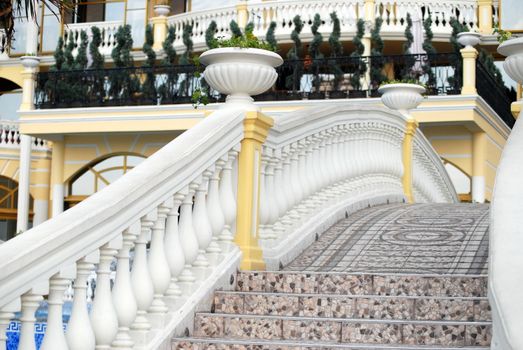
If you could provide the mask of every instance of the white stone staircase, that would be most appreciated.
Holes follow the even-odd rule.
[[[487,276],[461,275],[405,275],[270,272],[241,272],[237,275],[236,292],[215,292],[213,312],[196,314],[193,332],[186,330],[191,337],[173,339],[172,350],[191,349],[286,349],[290,350],[327,349],[489,349],[491,337],[491,316],[487,297]]]

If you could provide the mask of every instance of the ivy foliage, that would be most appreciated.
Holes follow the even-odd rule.
[[[360,18],[357,23],[357,29],[355,37],[353,39],[353,44],[355,45],[355,49],[351,56],[356,59],[356,64],[352,75],[350,81],[352,86],[354,90],[360,90],[362,86],[361,85],[361,79],[364,75],[367,70],[367,65],[365,61],[361,59],[364,53],[365,48],[362,42],[362,39],[365,33],[365,24],[364,20]]]
[[[372,46],[371,55],[377,59],[371,62],[371,68],[370,72],[371,80],[375,85],[376,89],[387,77],[383,73],[384,62],[381,58],[383,55],[384,43],[382,39],[380,34],[383,21],[382,17],[377,17],[374,25],[371,31],[371,40]]]

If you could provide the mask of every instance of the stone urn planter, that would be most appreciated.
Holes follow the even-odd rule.
[[[240,106],[249,110],[258,110],[253,103],[252,96],[262,94],[272,87],[278,76],[275,69],[283,63],[283,59],[277,54],[273,52],[261,49],[249,48],[217,48],[204,52],[200,57],[200,62],[207,67],[203,74],[206,81],[212,88],[223,94],[227,95],[225,107],[233,107]]]
[[[156,16],[168,16],[170,13],[170,6],[166,4],[159,4],[154,6],[154,12]]]
[[[457,37],[458,41],[462,46],[467,47],[473,47],[479,44],[481,39],[481,35],[480,33],[472,32],[460,32],[462,33],[458,33]]]
[[[23,56],[20,58],[23,66],[29,68],[35,68],[39,66],[40,58],[36,56]]]
[[[501,55],[506,56],[506,58],[503,65],[506,72],[510,77],[519,83],[523,83],[523,37],[519,38],[511,39],[504,42],[498,47],[498,51]]]
[[[384,104],[390,109],[397,110],[409,117],[409,111],[416,108],[423,100],[422,94],[426,92],[426,89],[421,85],[406,83],[398,83],[396,84],[387,84],[379,87],[378,92],[382,94],[381,99]]]

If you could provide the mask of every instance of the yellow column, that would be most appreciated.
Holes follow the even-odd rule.
[[[493,23],[492,0],[478,0],[478,13],[479,29],[481,33],[489,35],[492,34],[493,27]]]
[[[460,50],[463,58],[463,78],[462,95],[477,94],[476,85],[476,60],[478,55],[478,51],[474,48],[470,46],[468,46]]]
[[[486,185],[485,176],[486,154],[487,150],[487,136],[485,132],[477,132],[472,134],[472,196],[472,202],[483,203],[485,202],[485,195],[486,197],[485,188]]]
[[[158,0],[154,8],[154,12],[156,17],[151,18],[153,25],[154,40],[153,47],[154,50],[158,50],[162,49],[162,45],[167,35],[167,17],[170,12],[170,7],[168,1]]]
[[[414,119],[408,119],[406,126],[402,149],[402,158],[404,170],[402,181],[404,192],[407,199],[408,203],[414,203],[413,186],[412,182],[413,174],[413,139],[415,135],[418,124]]]
[[[259,202],[260,172],[262,145],[266,138],[270,128],[273,124],[273,120],[259,112],[258,111],[247,112],[244,122],[244,138],[241,143],[241,150],[239,155],[238,174],[237,223],[235,241],[243,253],[241,265],[240,266],[242,270],[261,270],[265,269],[262,251],[258,244],[258,222]]]
[[[38,69],[34,68],[26,67],[21,73],[23,80],[22,101],[20,106],[20,110],[25,111],[34,109],[34,94],[36,82],[36,76]]]
[[[513,102],[511,105],[511,110],[512,114],[516,120],[518,118],[522,110],[522,102],[523,104],[522,97],[522,85],[518,83],[517,86],[517,101]]]
[[[59,214],[64,211],[64,190],[63,177],[64,171],[65,153],[64,140],[53,141],[52,148],[51,171],[51,180],[50,197],[52,201],[51,212],[51,218]]]
[[[237,13],[237,22],[240,28],[243,29],[245,28],[248,22],[248,17],[249,17],[248,13],[248,9],[246,1],[242,0],[240,0],[240,2],[236,5]]]

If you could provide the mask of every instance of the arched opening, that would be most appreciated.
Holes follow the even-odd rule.
[[[67,195],[65,199],[66,208],[70,208],[83,200],[89,196],[97,192],[118,179],[143,161],[145,157],[141,155],[130,153],[121,153],[108,155],[93,161],[87,165],[81,168],[78,172],[74,174],[68,182],[67,189]]]
[[[10,178],[4,176],[0,176],[0,240],[5,241],[13,238],[16,234],[17,209],[18,197],[18,182]],[[33,199],[30,195],[29,210],[29,219],[32,223],[33,213]]]
[[[453,163],[443,158],[444,165],[459,196],[461,202],[471,202],[471,179],[469,175],[459,167]]]

